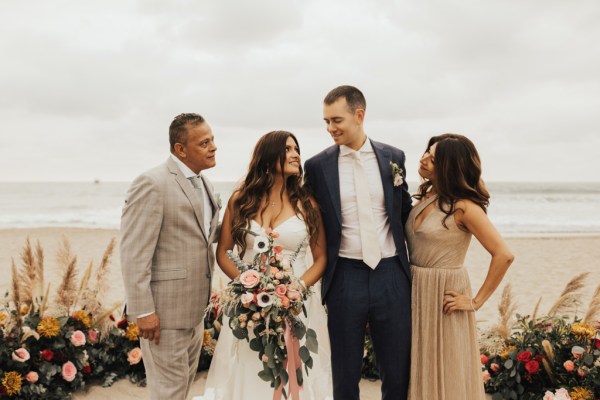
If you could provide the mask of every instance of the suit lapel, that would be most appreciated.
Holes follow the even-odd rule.
[[[385,204],[387,213],[390,220],[393,218],[393,185],[391,168],[390,164],[391,160],[391,151],[383,146],[379,143],[374,141],[370,141],[377,158],[384,192]]]
[[[220,208],[212,189],[212,185],[206,183],[206,179],[203,174],[201,175],[204,185],[205,189],[209,197],[212,207],[213,211],[210,226],[210,236],[212,237],[217,228],[219,212]]]
[[[200,199],[195,190],[190,183],[185,177],[173,160],[169,158],[168,161],[168,167],[169,171],[173,174],[176,181],[179,185],[190,202],[194,211],[196,219],[204,237],[208,243],[208,236],[204,228],[204,219],[201,206]]]
[[[339,156],[339,147],[335,146],[330,148],[323,164],[323,171],[326,183],[330,196],[339,224],[341,225],[342,221],[341,214],[341,208],[340,185],[338,160]]]

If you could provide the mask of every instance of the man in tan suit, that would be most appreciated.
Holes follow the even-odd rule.
[[[220,207],[213,193],[213,187],[201,171],[215,166],[216,147],[210,127],[199,114],[181,114],[174,119],[169,128],[171,156],[165,163],[144,173],[134,180],[127,195],[121,221],[121,263],[127,302],[127,317],[138,324],[143,337],[140,341],[149,387],[150,398],[158,400],[186,400],[196,372],[203,338],[203,314],[210,295],[210,285],[214,256],[210,246],[216,235]]]

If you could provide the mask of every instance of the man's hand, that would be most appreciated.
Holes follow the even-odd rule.
[[[151,341],[155,341],[156,345],[159,345],[160,339],[160,323],[159,318],[155,312],[153,314],[143,317],[136,319],[136,323],[140,329],[142,337]]]

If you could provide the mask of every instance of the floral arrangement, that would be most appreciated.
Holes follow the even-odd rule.
[[[281,247],[274,245],[274,238],[278,238],[278,233],[267,228],[264,237],[250,231],[247,232],[255,236],[254,247],[256,254],[252,263],[248,265],[232,252],[227,254],[240,271],[240,275],[213,299],[207,312],[212,312],[216,309],[229,318],[229,325],[236,338],[248,341],[250,348],[258,353],[264,367],[257,375],[287,397],[285,387],[290,381],[290,391],[302,385],[303,377],[300,359],[305,365],[306,374],[314,363],[310,353],[318,353],[318,344],[315,331],[306,327],[299,316],[302,312],[306,313],[304,302],[309,294],[303,282],[293,275],[292,264],[304,243],[289,257],[284,255]],[[303,346],[298,342],[305,338]]]
[[[393,184],[395,188],[396,187],[400,186],[404,183],[403,174],[403,169],[399,167],[396,163],[390,161],[390,165],[392,169]]]
[[[94,271],[91,263],[78,285],[76,285],[76,257],[71,253],[69,245],[65,239],[58,255],[59,261],[63,268],[63,278],[57,289],[54,302],[49,301],[50,285],[43,294],[43,251],[38,243],[34,251],[28,240],[21,255],[22,265],[19,270],[13,262],[11,295],[7,293],[0,307],[0,399],[18,398],[37,399],[68,399],[74,391],[84,389],[87,382],[98,381],[110,386],[116,379],[126,377],[139,384],[145,384],[145,376],[138,338],[139,330],[136,325],[123,321],[117,323],[113,315],[119,304],[106,309],[98,299],[102,298],[108,285],[104,283],[115,242],[111,241],[95,274],[95,286],[89,282]]]
[[[600,398],[600,322],[596,319],[600,313],[600,285],[596,290],[584,319],[565,314],[568,309],[579,305],[579,291],[587,274],[583,274],[570,281],[558,300],[547,315],[541,318],[536,317],[538,305],[532,316],[521,316],[517,314],[517,322],[512,324],[505,311],[512,311],[515,307],[511,303],[510,287],[506,288],[499,308],[501,312],[501,323],[482,335],[481,350],[482,375],[486,391],[493,394],[492,399],[497,400],[503,399],[592,400]]]

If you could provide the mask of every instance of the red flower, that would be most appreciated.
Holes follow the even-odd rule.
[[[525,364],[525,368],[530,374],[534,374],[538,373],[539,369],[539,365],[538,361],[532,360]]]
[[[526,363],[530,361],[532,357],[532,353],[529,351],[521,351],[517,356],[518,361],[519,361],[522,363]]]
[[[600,339],[594,339],[594,346],[596,349],[600,349]]]
[[[85,374],[90,374],[92,371],[92,367],[89,365],[85,365],[82,369],[82,373]]]
[[[112,315],[109,315],[110,320],[114,322],[115,321],[115,317],[111,314]]]
[[[41,355],[43,359],[49,362],[50,361],[54,358],[54,353],[53,351],[49,349],[44,349],[46,350],[41,351]]]
[[[118,322],[117,326],[119,329],[123,329],[123,330],[127,328],[128,326],[128,322],[126,318],[125,318]]]

